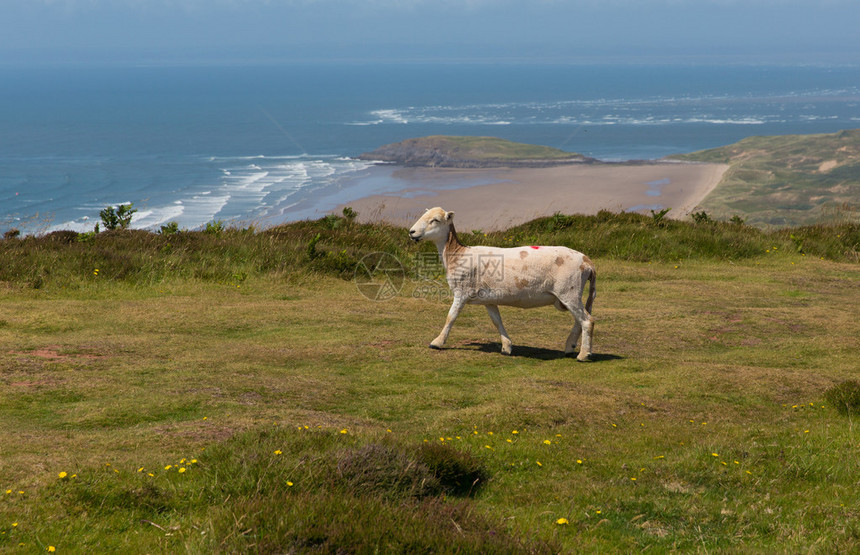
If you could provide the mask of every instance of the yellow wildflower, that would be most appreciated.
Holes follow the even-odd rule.
[[[59,472],[58,476],[60,479],[64,479],[68,476],[66,472],[64,471],[60,471],[62,472]]]
[[[341,434],[347,434],[348,432],[346,428],[340,431]]]
[[[288,487],[292,487],[294,485],[293,482],[289,481],[287,481],[286,484]]]
[[[549,439],[546,440],[545,439],[543,443],[547,445],[551,445],[551,440],[547,440]]]
[[[275,450],[274,453],[276,455],[281,455],[282,453],[282,451],[280,450]]]
[[[569,524],[569,523],[568,519],[564,518],[560,518],[555,522],[559,525],[565,525]]]
[[[180,467],[182,468],[179,468],[178,472],[180,473],[184,473],[186,470],[186,468],[184,467]]]

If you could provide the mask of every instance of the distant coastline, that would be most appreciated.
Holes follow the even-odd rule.
[[[393,168],[353,158],[404,138],[438,135],[499,136],[518,142],[547,145],[600,160],[599,166],[628,160],[659,160],[671,155],[731,145],[751,135],[770,136],[835,132],[857,126],[860,68],[710,68],[686,66],[646,67],[491,65],[481,67],[371,64],[359,67],[346,63],[329,67],[155,68],[58,68],[54,71],[6,71],[1,89],[0,232],[15,228],[25,235],[64,229],[91,231],[105,206],[131,202],[138,211],[131,226],[155,231],[173,221],[183,229],[198,229],[218,220],[227,225],[260,227],[324,216],[339,205],[375,194],[389,194],[414,185],[392,176]],[[806,176],[818,182],[835,181],[818,194],[828,204],[853,195],[850,165],[840,164],[841,152],[826,159]],[[759,200],[776,212],[759,219],[773,226],[802,187],[742,199],[742,208],[758,209],[748,201]],[[744,195],[749,184],[768,186],[767,173],[744,164],[753,171],[732,174],[738,181],[736,191]],[[745,213],[728,197],[719,213],[707,198],[703,209],[722,219]],[[792,212],[790,222],[816,217],[802,206]],[[491,172],[513,164],[506,159],[493,168],[484,160],[480,171]],[[449,188],[488,183],[483,179],[466,183],[443,182]],[[572,163],[572,168],[596,165]],[[730,190],[720,185],[714,194]],[[819,206],[814,196],[807,205]],[[758,184],[747,179],[762,176]]]
[[[696,210],[705,210],[718,219],[738,218],[760,227],[803,225],[829,218],[849,222],[860,221],[860,129],[828,134],[752,137],[724,147],[648,161],[604,162],[574,153],[486,137],[426,137],[394,143],[361,156],[366,161],[380,155],[391,165],[384,173],[390,184],[399,184],[399,190],[380,191],[348,203],[361,214],[362,221],[383,221],[397,225],[408,225],[429,206],[436,205],[460,212],[460,221],[476,229],[497,230],[558,212],[592,214],[600,210],[642,212],[669,209],[668,217],[684,218]]]

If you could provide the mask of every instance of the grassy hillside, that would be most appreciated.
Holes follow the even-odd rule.
[[[492,137],[442,136],[427,137],[427,140],[440,148],[444,148],[456,153],[463,158],[483,160],[492,159],[512,159],[517,160],[540,159],[548,160],[569,159],[576,154],[545,146],[519,143]]]
[[[850,384],[839,398],[835,386],[858,379],[860,225],[820,226],[768,233],[745,226],[705,222],[696,224],[605,213],[590,218],[558,215],[486,237],[462,233],[467,244],[569,244],[591,255],[598,269],[594,363],[582,364],[562,354],[571,318],[552,309],[501,309],[515,346],[513,357],[499,355],[499,339],[483,308],[465,308],[443,352],[426,348],[443,324],[448,303],[443,284],[419,262],[430,246],[410,244],[403,229],[361,225],[336,217],[271,229],[159,235],[143,232],[65,233],[0,242],[0,552],[258,552],[619,552],[659,550],[850,552],[860,549],[857,414],[848,411]],[[376,250],[397,256],[406,269],[396,297],[373,302],[353,279],[357,261]]]
[[[506,165],[531,166],[550,165],[568,162],[582,162],[590,159],[578,154],[564,151],[551,147],[519,143],[493,137],[451,136],[430,136],[410,139],[397,143],[385,145],[372,152],[360,155],[360,159],[388,161],[410,166],[471,167],[488,167]]]
[[[735,215],[743,216],[749,224],[768,227],[779,227],[838,221],[860,222],[860,130],[850,130],[833,134],[760,137],[750,137],[732,145],[675,157],[684,160],[726,163],[731,165],[720,184],[701,204],[706,211],[719,219],[728,219]]]

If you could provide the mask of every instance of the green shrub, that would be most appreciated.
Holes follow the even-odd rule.
[[[705,224],[713,222],[712,218],[703,210],[699,212],[692,213],[691,216],[693,220],[696,224]]]
[[[174,221],[160,226],[160,234],[165,235],[170,235],[175,234],[179,232],[179,226],[177,222]]]
[[[439,481],[428,467],[400,450],[388,445],[373,443],[341,453],[337,459],[337,470],[340,480],[352,494],[372,494],[401,497],[427,497],[438,493],[442,490]]]
[[[225,231],[226,227],[222,220],[207,222],[203,231],[207,235],[219,236]]]
[[[347,206],[342,209],[343,217],[348,221],[346,222],[351,223],[357,218],[358,214],[352,207]]]
[[[383,252],[398,258],[408,275],[415,275],[419,253],[436,253],[432,244],[413,245],[404,229],[384,224],[342,224],[332,230],[327,219],[313,221],[300,221],[260,231],[226,229],[223,222],[210,222],[205,230],[168,234],[137,230],[118,230],[100,234],[65,231],[0,241],[0,281],[32,286],[37,275],[39,286],[74,286],[99,267],[101,276],[134,284],[159,282],[167,278],[191,278],[230,284],[238,274],[250,278],[269,274],[313,272],[353,279],[358,261],[368,253]],[[768,232],[754,227],[717,221],[705,226],[666,218],[656,227],[653,216],[602,211],[596,215],[556,215],[478,237],[463,234],[465,243],[505,247],[542,244],[563,245],[584,252],[593,259],[606,258],[619,260],[676,262],[683,259],[739,260],[756,257],[777,245],[779,253],[800,249],[807,255],[845,262],[860,262],[860,224],[819,225]]]
[[[654,224],[660,226],[664,225],[665,217],[672,208],[665,208],[658,211],[650,210]]]
[[[460,451],[450,446],[439,443],[427,443],[420,446],[417,454],[418,460],[430,470],[445,491],[453,495],[462,496],[473,495],[488,481],[489,475],[484,466],[483,462],[468,453]]]
[[[847,415],[860,415],[860,383],[854,380],[846,380],[826,390],[825,397],[828,402],[833,405],[840,414]]]
[[[108,206],[100,212],[100,218],[106,230],[126,229],[130,226],[133,214],[137,212],[132,203],[119,205],[115,208],[112,206]]]

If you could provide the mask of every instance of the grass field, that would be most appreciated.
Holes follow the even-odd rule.
[[[769,234],[744,226],[666,222],[630,214],[586,218],[558,216],[487,237],[462,234],[465,243],[565,243],[591,254],[598,268],[594,363],[579,363],[561,353],[571,318],[552,309],[501,309],[514,344],[513,356],[502,356],[496,330],[481,307],[465,308],[443,352],[426,348],[443,324],[448,305],[438,289],[415,279],[413,256],[425,250],[409,244],[404,230],[363,226],[336,217],[262,232],[227,230],[223,234],[123,232],[0,240],[0,552],[138,552],[626,552],[637,550],[848,552],[860,550],[860,442],[855,413],[841,414],[826,395],[835,385],[860,378],[860,273],[857,226],[816,227]],[[376,250],[403,260],[407,275],[394,298],[372,302],[351,278],[357,259]]]

